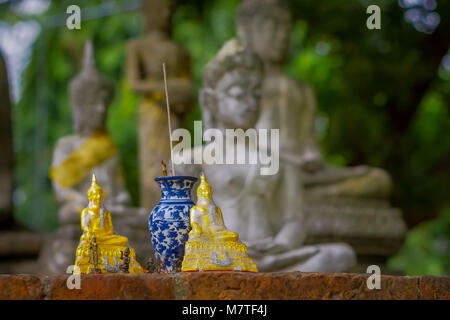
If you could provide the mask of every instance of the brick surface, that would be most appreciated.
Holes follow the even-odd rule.
[[[41,280],[39,276],[29,275],[0,275],[0,300],[12,299],[23,300],[31,300],[42,299],[44,295],[43,290],[43,286]]]
[[[173,291],[174,292],[172,276],[166,275],[136,275],[123,274],[119,275],[83,275],[81,278],[81,289],[67,289],[67,282],[68,276],[53,276],[50,282],[48,296],[49,299],[63,300],[69,299],[74,300],[89,300],[93,299],[104,300],[128,299],[145,300],[157,299],[160,300],[174,299]]]
[[[253,274],[235,273],[217,273],[212,272],[202,274],[198,273],[182,274],[185,290],[185,299],[290,299],[413,299],[418,299],[417,288],[417,279],[405,277],[381,276],[381,290],[368,290],[367,285],[368,275],[350,274],[330,274],[294,272],[284,273],[257,273]]]
[[[207,272],[199,273],[158,274],[130,275],[126,274],[110,275],[81,275],[81,289],[67,289],[67,282],[69,275],[0,275],[0,299],[62,299],[85,300],[100,299],[104,300],[127,299],[147,300],[152,299],[164,300],[171,299],[225,300],[234,299],[254,300],[265,299],[399,299],[407,300],[416,299],[443,299],[450,300],[450,277],[432,277],[428,276],[416,277],[381,276],[381,289],[368,290],[367,285],[368,274],[334,274],[291,272],[279,273]]]
[[[418,287],[422,299],[431,299],[436,300],[434,299],[445,300],[450,300],[450,277],[439,277],[421,276],[418,282]]]

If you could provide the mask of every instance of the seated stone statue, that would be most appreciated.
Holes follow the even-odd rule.
[[[290,270],[336,272],[347,270],[355,263],[355,255],[351,247],[345,244],[327,244],[316,246],[301,246],[307,234],[303,223],[302,202],[302,187],[301,172],[290,162],[280,158],[279,171],[273,175],[260,175],[260,164],[242,164],[236,165],[212,164],[192,165],[194,159],[185,159],[190,153],[174,153],[174,163],[185,163],[176,166],[177,174],[197,175],[202,170],[215,191],[214,200],[226,214],[224,218],[227,226],[239,234],[243,242],[247,245],[249,255],[261,271]],[[225,134],[226,129],[240,128],[244,130],[254,127],[259,115],[260,94],[262,79],[262,67],[257,56],[252,54],[237,40],[229,40],[213,60],[205,67],[203,80],[204,85],[200,93],[200,103],[206,128],[215,128]],[[230,139],[224,139],[223,150],[215,150],[224,155],[232,149],[236,149],[238,142]],[[245,144],[243,145],[248,160],[253,152],[259,153]],[[234,237],[227,230],[224,237]],[[197,219],[194,212],[194,222],[201,226]],[[193,229],[193,234],[199,231],[196,225]],[[202,146],[205,150],[211,143]],[[222,228],[219,222],[218,231]],[[202,217],[200,209],[197,213]]]
[[[83,232],[76,253],[75,265],[80,268],[80,272],[84,274],[90,273],[92,269],[100,270],[101,273],[115,273],[119,272],[120,261],[123,257],[123,252],[128,249],[130,261],[129,268],[129,273],[144,273],[143,269],[135,259],[136,255],[134,249],[128,247],[128,238],[114,234],[114,230],[111,217],[111,213],[102,205],[103,195],[103,190],[97,183],[95,175],[93,175],[91,186],[87,192],[89,204],[81,213],[81,228]]]
[[[212,189],[206,180],[204,174],[201,174],[201,181],[197,191],[197,204],[190,211],[190,222],[192,229],[189,233],[189,237],[185,247],[185,254],[182,265],[182,271],[210,271],[214,270],[229,271],[248,271],[257,272],[256,266],[253,262],[247,255],[247,246],[239,241],[239,234],[227,229],[224,223],[221,209],[215,205],[212,196]]]
[[[292,27],[292,17],[286,1],[280,0],[243,0],[238,9],[236,22],[238,38],[263,61],[264,76],[262,88],[261,112],[255,128],[280,128],[280,158],[289,163],[301,173],[304,192],[303,207],[305,218],[304,222],[308,229],[307,243],[342,241],[351,244],[359,255],[373,264],[382,264],[387,256],[394,254],[401,246],[407,230],[400,211],[390,205],[389,200],[393,186],[390,175],[384,170],[363,165],[352,167],[335,167],[324,162],[315,135],[316,102],[313,90],[308,84],[297,82],[285,73],[285,64],[289,49],[290,35]]]
[[[316,112],[316,102],[312,88],[304,83],[299,83],[285,74],[284,68],[289,48],[289,43],[292,26],[292,17],[289,9],[283,0],[244,0],[239,7],[237,13],[237,31],[239,39],[263,60],[264,70],[263,88],[261,102],[261,114],[255,128],[280,128],[280,154],[282,158],[300,167],[303,172],[303,182],[307,193],[325,196],[337,196],[363,198],[388,198],[391,192],[392,184],[390,177],[384,170],[365,166],[360,166],[353,168],[336,168],[325,164],[317,144],[314,127]]]
[[[92,43],[88,42],[85,47],[82,72],[70,83],[70,97],[72,106],[74,134],[60,139],[55,147],[50,175],[57,198],[61,205],[59,213],[59,219],[60,225],[78,223],[79,215],[85,202],[83,194],[90,184],[90,177],[94,172],[106,190],[105,203],[112,207],[124,207],[129,204],[130,197],[124,185],[118,150],[106,128],[107,112],[113,96],[114,89],[111,82],[102,76],[95,67],[93,48]]]

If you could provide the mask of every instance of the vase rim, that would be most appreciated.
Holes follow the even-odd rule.
[[[158,177],[153,180],[157,181],[172,180],[176,180],[180,179],[185,180],[190,180],[194,182],[198,180],[198,178],[191,176],[181,176],[177,175],[175,176],[166,176]]]

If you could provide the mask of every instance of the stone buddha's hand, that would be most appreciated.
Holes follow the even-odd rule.
[[[262,254],[266,252],[272,248],[274,242],[274,238],[272,237],[269,237],[261,239],[246,242],[249,252],[253,252],[255,254],[253,255],[258,255]]]
[[[294,222],[286,224],[278,233],[275,237],[269,237],[248,243],[249,251],[253,252],[257,255],[258,254],[262,255],[267,254],[278,254],[289,251],[300,246],[304,239],[305,235],[301,226]]]
[[[287,251],[291,249],[290,247],[283,243],[278,243],[276,242],[274,237],[270,237],[261,240],[257,242],[249,243],[247,243],[249,252],[253,253],[256,256],[268,254],[274,254],[281,253]]]
[[[277,254],[289,251],[289,250],[293,250],[291,246],[284,243],[277,243],[275,240],[270,246],[266,247],[264,252],[268,254]]]

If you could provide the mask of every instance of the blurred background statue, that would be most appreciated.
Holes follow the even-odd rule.
[[[401,245],[406,229],[399,210],[389,207],[389,199],[392,188],[392,182],[388,173],[382,169],[363,166],[344,168],[333,167],[324,163],[315,134],[316,103],[314,93],[308,84],[297,82],[285,74],[285,64],[289,49],[292,20],[291,13],[285,1],[281,0],[243,0],[237,11],[237,34],[241,41],[251,48],[263,61],[264,77],[261,104],[261,114],[255,128],[280,128],[280,157],[301,171],[301,177],[304,187],[304,206],[309,237],[307,242],[326,241],[343,241],[351,243],[362,254],[392,254]]]
[[[86,205],[86,191],[90,185],[93,171],[104,188],[106,193],[105,202],[108,206],[125,206],[129,203],[130,197],[124,186],[118,150],[106,128],[107,113],[114,94],[114,88],[111,82],[102,76],[96,68],[92,43],[88,42],[85,46],[82,71],[71,81],[69,88],[70,100],[72,108],[74,134],[60,138],[55,147],[50,175],[56,196],[61,205],[59,213],[59,223],[64,224],[79,223],[79,213]]]
[[[74,134],[60,138],[55,147],[50,175],[56,197],[60,204],[60,209],[58,213],[60,228],[45,246],[41,255],[41,261],[45,269],[52,273],[64,273],[66,267],[72,263],[78,240],[81,234],[80,227],[80,213],[86,205],[86,193],[90,186],[92,174],[95,174],[99,182],[105,190],[105,204],[111,212],[116,222],[117,228],[120,233],[129,235],[131,230],[126,229],[134,226],[138,228],[145,217],[145,209],[128,208],[130,197],[125,188],[118,150],[106,128],[107,111],[114,95],[114,88],[111,82],[102,76],[95,66],[93,46],[90,41],[85,46],[82,70],[71,82],[69,86],[70,100],[72,107]],[[145,245],[147,237],[143,231],[141,241],[138,232],[133,231],[133,236],[129,241],[137,241]]]
[[[200,170],[204,171],[206,177],[214,190],[214,201],[222,208],[226,226],[239,234],[248,247],[248,252],[260,271],[286,271],[291,270],[333,272],[346,271],[356,263],[356,257],[351,247],[345,244],[328,244],[303,246],[307,231],[303,222],[302,203],[302,188],[301,173],[294,164],[280,157],[279,172],[273,175],[260,175],[260,164],[230,165],[217,164],[207,165],[180,165],[175,169],[178,174],[198,175]],[[218,54],[204,69],[203,86],[200,93],[200,102],[203,118],[208,120],[208,128],[215,128],[225,134],[225,130],[240,128],[244,130],[254,127],[259,116],[260,91],[262,84],[262,66],[258,57],[246,50],[240,42],[234,39],[227,42]],[[216,148],[215,152],[223,155],[241,143],[226,139],[222,150]],[[253,150],[243,140],[247,159],[251,158]],[[185,163],[193,163],[191,159],[183,159]]]
[[[160,198],[160,189],[153,179],[161,175],[161,160],[168,161],[170,157],[170,150],[168,130],[167,114],[165,102],[162,63],[166,62],[167,66],[168,88],[170,95],[171,117],[173,130],[180,126],[185,115],[191,111],[195,97],[191,82],[191,65],[189,52],[171,39],[171,20],[174,9],[174,1],[147,0],[142,2],[142,6],[147,32],[145,36],[131,40],[128,44],[127,73],[128,82],[132,90],[141,95],[141,102],[139,108],[139,155],[141,194],[140,192],[141,206],[151,210],[158,202]]]

